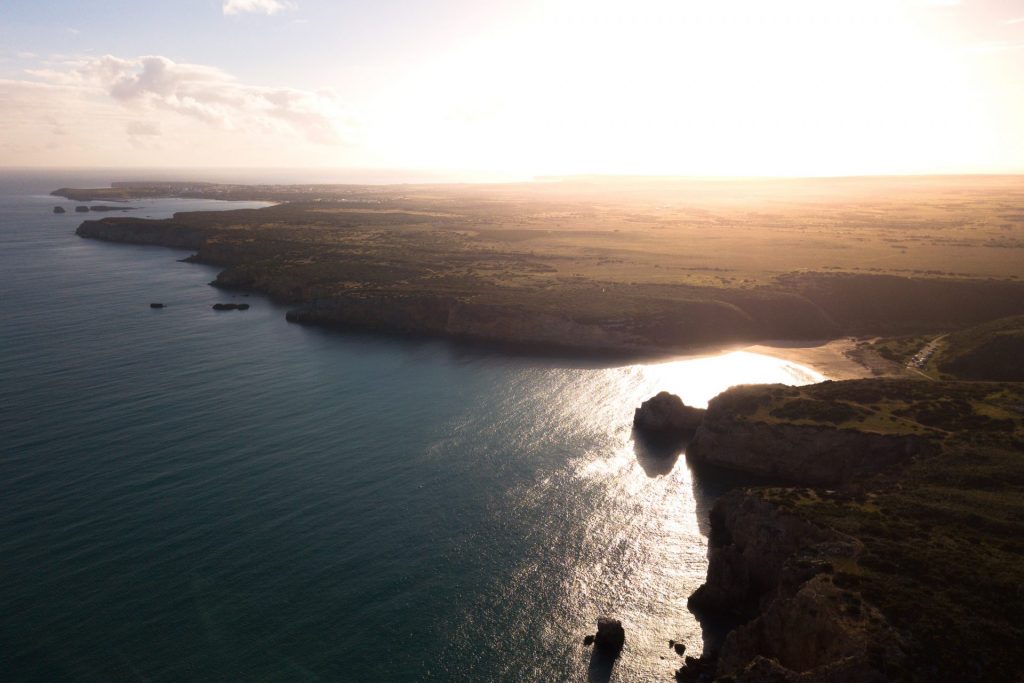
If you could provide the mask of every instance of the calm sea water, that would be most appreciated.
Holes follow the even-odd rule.
[[[618,616],[627,628],[627,648],[611,673],[614,681],[668,680],[681,662],[666,647],[671,637],[700,653],[702,633],[684,603],[706,572],[705,517],[719,486],[695,481],[683,460],[664,462],[639,456],[629,433],[633,408],[659,389],[673,390],[698,406],[732,383],[774,381],[805,383],[821,377],[805,368],[746,352],[622,368],[509,357],[445,345],[322,332],[285,323],[283,310],[260,298],[226,294],[208,286],[215,269],[177,262],[186,252],[85,241],[72,234],[83,216],[46,193],[58,186],[106,183],[117,177],[72,173],[0,174],[0,680],[13,681],[309,680],[316,681],[586,681],[590,654],[580,643],[599,615]],[[134,214],[155,216],[219,205],[214,201],[146,200]],[[248,312],[214,312],[210,305],[232,299],[253,304]],[[71,213],[50,213],[59,202]]]

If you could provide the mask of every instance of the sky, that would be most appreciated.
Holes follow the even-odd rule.
[[[440,171],[464,177],[525,177],[590,173],[705,176],[821,176],[880,174],[1024,172],[1024,0],[506,0],[372,0],[0,0],[0,166],[59,167],[409,169]]]

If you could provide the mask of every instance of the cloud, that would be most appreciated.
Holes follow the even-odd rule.
[[[338,122],[342,119],[337,96],[329,90],[316,91],[288,88],[272,88],[241,83],[231,75],[214,67],[176,62],[163,56],[145,56],[133,60],[107,55],[76,63],[70,70],[39,70],[31,73],[52,83],[98,88],[113,101],[128,109],[154,112],[165,111],[221,129],[263,132],[296,133],[317,144],[328,145],[342,142]]]
[[[161,132],[159,125],[153,122],[133,120],[127,123],[125,130],[130,136],[143,137],[155,137],[160,136]]]
[[[1018,17],[1007,20],[1005,23],[1009,25],[1012,25],[1024,23],[1024,17]]]
[[[296,8],[294,3],[283,0],[224,0],[222,7],[224,16],[246,13],[260,13],[268,15],[272,15],[283,10]]]

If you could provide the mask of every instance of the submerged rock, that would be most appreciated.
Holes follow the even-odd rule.
[[[88,206],[76,206],[74,211],[81,213],[85,213],[89,211],[90,210]]]
[[[714,678],[715,668],[715,660],[710,657],[703,656],[699,658],[688,656],[684,658],[684,666],[677,670],[675,674],[676,680],[688,683],[700,681],[710,681]]]
[[[161,303],[150,303],[150,308],[155,309],[160,309],[165,307],[165,304]]]
[[[625,638],[624,628],[619,620],[607,618],[600,618],[598,621],[598,629],[594,640],[595,650],[599,650],[604,654],[612,658],[617,658],[620,654],[624,646]]]
[[[66,213],[65,209],[63,207],[59,206],[55,206],[53,209],[53,213],[58,214],[62,214]]]
[[[235,310],[248,310],[251,306],[248,304],[224,303],[217,303],[211,306],[213,309],[218,311]]]
[[[634,412],[633,426],[638,434],[649,440],[678,442],[690,439],[701,424],[706,411],[685,405],[679,396],[663,391],[644,402]]]

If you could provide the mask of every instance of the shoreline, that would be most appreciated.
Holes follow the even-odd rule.
[[[792,345],[782,339],[743,347],[743,351],[770,356],[809,367],[835,381],[899,375],[894,375],[881,366],[875,367],[853,360],[848,353],[856,348],[856,341],[849,336],[801,346],[798,341]]]

